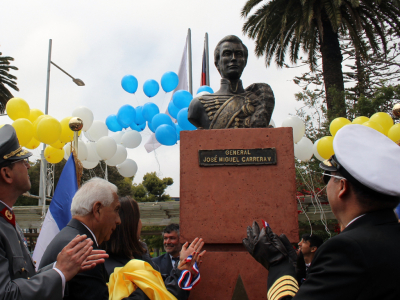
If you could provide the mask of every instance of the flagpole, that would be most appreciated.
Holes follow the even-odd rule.
[[[209,86],[210,86],[209,68],[209,53],[208,38],[208,34],[206,31],[205,35],[205,39],[206,55],[206,85]]]
[[[191,39],[191,30],[189,27],[188,32],[187,38],[188,40],[188,53],[189,71],[189,91],[192,95],[193,92],[192,87],[192,56]]]

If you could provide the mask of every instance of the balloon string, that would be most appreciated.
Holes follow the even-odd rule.
[[[169,93],[165,93],[164,96],[164,97],[160,106],[160,113],[164,113],[167,109],[167,107],[164,111],[163,107],[164,108],[165,99],[167,98],[168,94]]]
[[[136,93],[132,94],[134,95],[135,103],[136,101],[137,106],[140,106],[140,102],[136,96]]]
[[[154,155],[157,163],[159,172],[158,171],[159,175],[161,174],[160,165],[157,155],[155,145],[154,143],[155,135],[152,135],[152,142]]]

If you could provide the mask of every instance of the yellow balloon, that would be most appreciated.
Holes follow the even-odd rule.
[[[333,120],[330,125],[330,132],[333,137],[334,137],[338,130],[342,128],[342,127],[346,125],[351,124],[351,123],[348,119],[341,117],[340,117]]]
[[[352,122],[352,124],[357,124],[361,125],[366,122],[370,120],[369,118],[364,116],[362,116],[355,118]]]
[[[321,138],[318,143],[317,146],[317,150],[319,155],[325,159],[329,159],[334,153],[333,146],[333,137],[331,136],[326,136],[322,138]]]
[[[1,128],[6,124],[1,124],[0,127]]]
[[[38,136],[37,135],[37,128],[40,121],[45,118],[49,118],[51,116],[45,115],[40,115],[33,123],[34,134],[34,138],[37,140],[39,140]]]
[[[31,149],[32,149],[32,150],[37,148],[40,144],[40,142],[33,137],[30,142],[26,145],[25,146],[26,148]]]
[[[23,118],[28,119],[30,114],[30,109],[28,103],[24,100],[20,98],[12,98],[7,102],[6,107],[6,111],[8,115],[12,120],[16,120],[20,118]]]
[[[72,117],[73,116],[68,116],[70,117],[66,117],[60,121],[61,126],[62,128],[62,132],[60,137],[60,141],[64,143],[66,143],[72,141],[74,137],[74,132],[70,129],[69,124],[69,122]]]
[[[64,155],[64,149],[58,149],[51,146],[47,146],[45,149],[44,154],[45,158],[49,163],[53,163],[54,164],[59,162],[63,159]]]
[[[33,123],[39,116],[44,115],[42,111],[38,109],[34,109],[36,108],[30,110],[29,120]]]
[[[37,134],[38,140],[46,144],[50,145],[54,143],[58,140],[59,140],[61,133],[61,126],[59,121],[52,117],[48,117],[50,118],[44,118],[38,123],[37,128]]]
[[[56,143],[51,144],[51,146],[57,149],[62,149],[64,147],[65,143],[64,143],[59,140],[55,142]]]
[[[393,141],[397,143],[399,143],[400,141],[400,124],[395,124],[389,129],[388,133],[388,137]]]
[[[366,126],[372,128],[380,132],[380,133],[384,134],[384,131],[383,127],[379,124],[373,121],[369,121],[364,123],[361,125]]]
[[[389,114],[384,112],[378,112],[371,116],[370,121],[376,122],[382,126],[384,131],[383,134],[387,135],[389,130],[393,125],[393,120]]]
[[[21,146],[25,146],[29,143],[33,136],[33,126],[31,122],[27,119],[23,118],[18,118],[20,119],[15,120],[12,125],[16,131],[17,137]]]

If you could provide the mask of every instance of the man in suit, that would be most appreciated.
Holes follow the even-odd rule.
[[[348,125],[339,130],[336,135],[333,144],[335,155],[319,165],[325,171],[324,178],[327,188],[327,194],[331,208],[339,223],[341,230],[340,234],[325,242],[317,251],[305,282],[299,290],[295,277],[293,263],[293,249],[284,235],[278,236],[268,227],[260,232],[256,223],[248,231],[248,237],[242,242],[253,257],[269,270],[268,283],[268,300],[285,299],[333,299],[400,299],[400,286],[398,282],[400,266],[398,255],[400,247],[400,226],[393,210],[400,202],[400,186],[399,182],[400,166],[400,147],[382,134],[370,128],[360,125]]]
[[[31,185],[28,173],[30,166],[28,159],[33,153],[21,148],[14,127],[5,124],[0,130],[0,232],[0,299],[15,300],[24,299],[62,299],[64,291],[65,282],[71,280],[79,271],[92,269],[98,263],[104,262],[103,257],[109,257],[105,255],[95,255],[90,258],[87,257],[92,251],[93,242],[84,235],[76,236],[68,243],[63,246],[54,258],[38,272],[35,271],[35,263],[32,259],[24,242],[24,236],[16,221],[14,213],[12,208],[19,196],[30,189]]]
[[[165,281],[170,275],[172,270],[177,268],[180,258],[180,252],[182,248],[180,241],[180,235],[179,224],[169,224],[163,231],[163,243],[166,253],[158,257],[152,259],[154,263],[158,266],[160,270],[159,270],[164,280]],[[180,300],[184,300],[188,298],[190,294],[190,291],[181,290],[177,298]]]
[[[314,257],[317,250],[323,243],[323,240],[318,235],[312,234],[303,234],[301,239],[297,246],[299,246],[298,250],[297,269],[296,269],[298,284],[302,284],[305,280]]]
[[[119,214],[120,205],[117,194],[117,187],[113,184],[101,178],[92,178],[79,189],[73,198],[71,206],[72,219],[65,228],[61,230],[48,246],[39,265],[43,266],[53,261],[62,248],[74,238],[78,234],[85,234],[92,240],[94,249],[99,249],[99,245],[108,240],[115,229],[121,222]],[[98,300],[103,299],[108,300],[108,289],[106,283],[108,280],[108,275],[105,269],[104,265],[98,265],[91,270],[76,275],[67,285],[64,299],[85,300],[95,299]]]

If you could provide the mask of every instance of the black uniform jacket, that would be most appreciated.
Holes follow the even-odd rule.
[[[74,278],[67,283],[64,298],[70,300],[108,300],[108,288],[106,284],[108,280],[108,275],[103,264],[99,264],[93,269],[82,273],[78,273]],[[67,226],[61,230],[48,246],[43,256],[39,266],[44,266],[51,262],[56,260],[58,253],[74,238],[79,234],[81,235],[85,234],[93,240],[93,249],[99,249],[97,246],[94,238],[88,229],[79,221],[75,219],[71,219]]]
[[[293,299],[300,300],[310,300],[315,299],[334,300],[361,299],[365,300],[374,299],[400,299],[400,225],[392,210],[382,210],[369,213],[354,221],[341,233],[326,242],[317,250],[305,281]],[[285,292],[279,284],[280,278],[285,278],[283,271],[286,267],[282,264],[270,268],[268,282],[270,299],[290,299],[291,297],[284,297]]]

